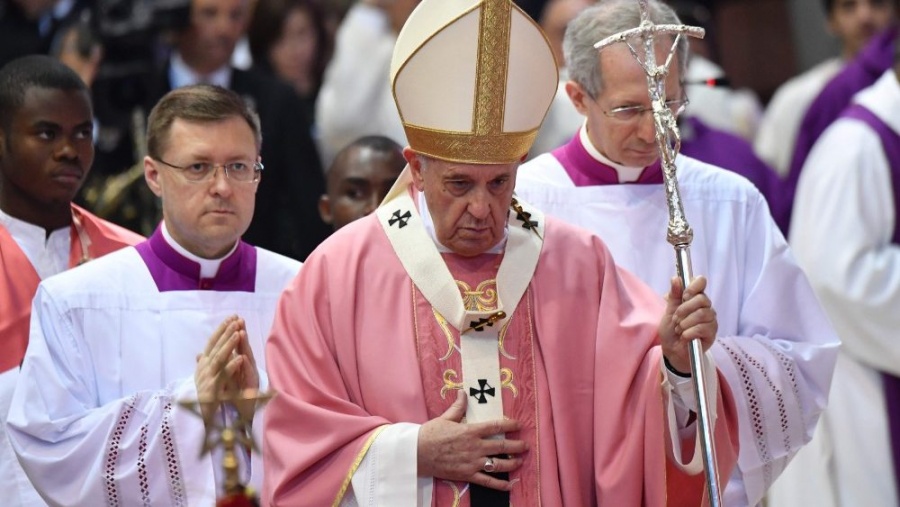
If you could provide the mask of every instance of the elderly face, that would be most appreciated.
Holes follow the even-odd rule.
[[[164,220],[171,235],[180,245],[196,255],[206,258],[219,258],[230,250],[247,229],[252,219],[258,182],[243,182],[227,177],[221,165],[241,162],[252,164],[258,160],[258,150],[252,130],[243,118],[233,117],[222,121],[198,123],[176,119],[171,126],[164,153],[159,155],[161,160],[145,157],[144,162],[146,180],[155,194],[161,197]],[[189,181],[182,170],[171,167],[163,162],[177,166],[187,167],[197,163],[212,163],[218,166],[210,177],[201,181]]]
[[[631,167],[645,167],[657,161],[658,153],[645,73],[624,44],[614,44],[600,52],[599,60],[604,86],[595,98],[590,97],[581,86],[574,82],[567,83],[566,90],[579,112],[587,117],[588,136],[596,149],[614,162]],[[677,63],[673,61],[666,83],[667,101],[683,98]],[[648,110],[624,119],[610,113],[616,108],[639,106]],[[659,63],[667,56],[668,44],[658,43],[656,58]]]
[[[249,9],[248,0],[193,0],[191,7],[191,23],[179,40],[179,51],[188,63],[197,71],[203,73],[210,73],[228,64],[237,43],[245,31],[249,18]]]
[[[896,20],[897,14],[895,0],[836,0],[832,10],[828,15],[829,27],[833,34],[841,40],[844,46],[844,58],[851,58],[856,55],[869,40],[873,36]]]
[[[25,92],[23,104],[13,115],[8,128],[0,132],[0,200],[8,213],[18,217],[30,217],[41,211],[67,209],[87,176],[94,158],[92,112],[89,97],[86,91],[43,88],[30,88]]]
[[[486,252],[499,243],[503,238],[519,163],[488,165],[467,164],[431,159],[425,161],[408,148],[403,152],[410,166],[416,188],[424,194],[434,223],[438,241],[455,253],[465,256],[475,256]]]

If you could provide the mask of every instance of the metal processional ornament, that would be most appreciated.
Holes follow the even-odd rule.
[[[217,499],[216,507],[259,507],[259,502],[255,492],[242,483],[239,477],[239,464],[237,456],[237,449],[239,445],[251,452],[260,452],[251,434],[253,414],[274,396],[273,392],[248,392],[230,387],[223,373],[216,381],[217,385],[216,392],[221,393],[217,398],[210,400],[184,401],[178,403],[204,420],[206,436],[200,452],[202,456],[221,446],[223,451],[221,467],[224,479],[223,494]],[[213,414],[226,405],[236,407],[237,417],[228,425],[217,423],[214,416],[208,419],[203,413],[203,408],[208,408]]]
[[[687,25],[655,24],[651,21],[648,0],[639,0],[642,21],[638,27],[607,37],[593,46],[600,51],[613,44],[622,43],[626,45],[636,60],[645,71],[662,169],[669,216],[666,240],[674,247],[678,275],[685,289],[693,278],[690,254],[690,244],[693,238],[693,232],[685,217],[677,181],[675,159],[680,149],[681,140],[676,120],[676,116],[666,104],[665,81],[681,38],[687,36],[702,38],[705,34],[704,29]],[[707,390],[708,381],[703,368],[703,352],[699,340],[691,340],[690,345],[690,358],[694,392],[697,403],[701,450],[703,456],[706,484],[711,507],[721,507],[719,479]],[[663,64],[656,64],[656,36],[672,37],[673,43]],[[641,43],[640,51],[636,49],[634,43]]]

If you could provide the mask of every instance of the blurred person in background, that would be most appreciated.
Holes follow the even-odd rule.
[[[255,68],[288,82],[302,99],[309,126],[313,125],[315,113],[315,104],[322,82],[324,71],[330,57],[332,42],[326,27],[322,6],[315,0],[257,0],[248,31],[249,46]]]
[[[888,28],[874,36],[859,52],[854,59],[845,65],[822,89],[809,106],[803,115],[791,155],[788,173],[782,186],[784,196],[782,205],[778,207],[773,206],[773,215],[785,234],[789,230],[794,196],[799,178],[809,152],[819,137],[850,103],[855,94],[876,82],[894,63],[894,48],[898,32],[896,13]]]
[[[770,492],[770,507],[792,507],[796,505],[890,507],[898,505],[900,458],[900,348],[897,341],[900,318],[896,310],[900,304],[900,229],[897,218],[900,195],[900,58],[876,83],[855,95],[850,106],[830,125],[814,145],[800,175],[789,239],[794,251],[842,340],[828,406],[820,421],[812,445],[802,450]]]
[[[0,4],[0,67],[13,59],[30,54],[50,54],[52,45],[60,43],[61,36],[81,15],[93,2],[89,0],[3,0]]]
[[[366,136],[355,141],[339,152],[326,175],[326,193],[322,195],[319,201],[319,210],[323,221],[332,225],[335,230],[374,211],[387,194],[406,165],[401,146],[392,140],[382,136]]]
[[[840,54],[826,60],[787,81],[778,88],[765,110],[754,144],[755,152],[783,178],[787,175],[801,121],[809,106],[830,79],[834,77],[847,62],[853,59],[872,37],[896,21],[897,13],[897,0],[823,0],[827,21],[827,31],[841,42]]]
[[[329,165],[339,150],[359,137],[370,135],[383,135],[395,140],[402,145],[406,143],[406,138],[390,87],[390,63],[398,33],[419,0],[359,0],[348,12],[337,32],[333,57],[329,63],[316,105],[316,122],[319,146],[324,165]]]

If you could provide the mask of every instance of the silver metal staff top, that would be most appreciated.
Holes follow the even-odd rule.
[[[641,21],[638,27],[608,37],[593,45],[599,51],[615,43],[624,43],[644,70],[646,75],[662,169],[669,216],[667,240],[675,249],[678,274],[685,289],[693,278],[689,248],[693,237],[693,232],[685,217],[677,181],[675,159],[680,149],[681,140],[676,118],[681,109],[674,114],[666,104],[665,81],[681,38],[686,35],[701,38],[706,34],[703,28],[684,25],[654,24],[650,19],[648,0],[639,0],[641,12]],[[699,340],[692,340],[690,344],[691,369],[695,399],[697,403],[701,450],[703,454],[706,483],[711,507],[721,507],[720,490],[711,416],[707,396],[707,382],[703,365],[703,352]],[[663,64],[656,64],[655,41],[656,35],[674,36],[672,45]],[[643,51],[639,53],[633,44],[637,41],[643,44]]]

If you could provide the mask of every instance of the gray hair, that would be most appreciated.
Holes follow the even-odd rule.
[[[601,0],[597,4],[586,9],[570,22],[566,30],[563,45],[569,78],[581,85],[592,98],[596,98],[603,86],[598,50],[594,48],[594,44],[610,36],[640,26],[640,12],[638,0]],[[651,21],[658,24],[680,24],[681,22],[672,8],[657,0],[648,0]],[[684,76],[688,58],[688,42],[685,36],[678,41],[677,54],[678,75]]]

